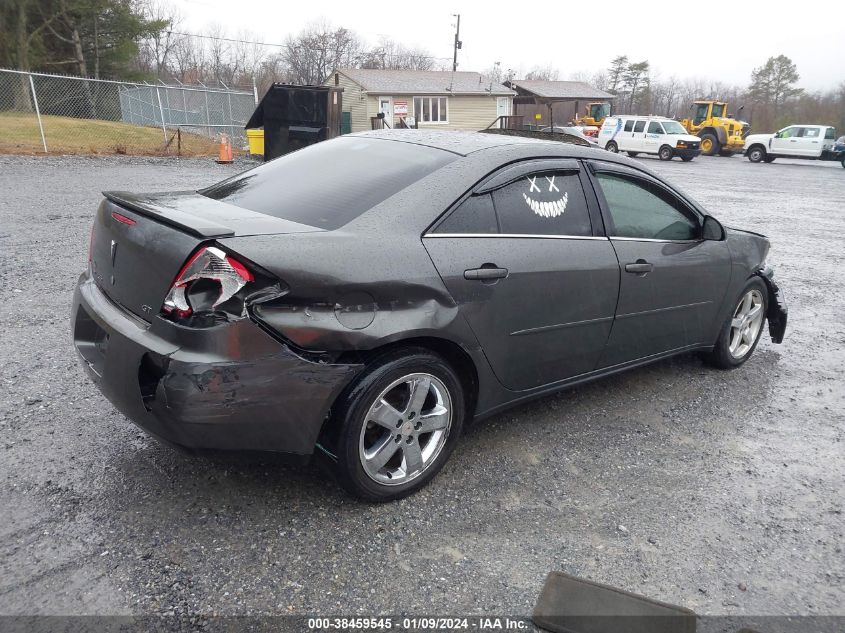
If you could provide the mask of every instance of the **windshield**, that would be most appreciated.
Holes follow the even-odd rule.
[[[592,118],[596,119],[600,119],[609,116],[610,112],[610,104],[606,103],[601,104],[594,104],[591,108],[591,114]]]
[[[724,116],[724,113],[726,108],[726,104],[715,104],[714,102],[712,110],[712,117],[720,117]]]
[[[457,158],[455,154],[423,145],[370,138],[343,137],[318,143],[283,156],[199,192],[203,195],[243,208],[299,223],[331,230],[341,227],[398,192]]]
[[[687,134],[686,130],[679,122],[675,121],[663,121],[663,125],[664,129],[667,134],[672,134],[676,135],[683,134]]]

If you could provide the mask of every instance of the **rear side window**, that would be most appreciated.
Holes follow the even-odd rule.
[[[633,130],[634,122],[633,120],[628,120],[625,122],[624,131],[626,132],[630,132]]]
[[[243,208],[299,223],[330,230],[339,228],[388,198],[457,158],[456,154],[421,145],[377,139],[346,137],[315,144],[272,161],[201,191],[202,195]]]
[[[603,173],[599,173],[597,177],[606,201],[613,225],[610,229],[610,236],[643,239],[676,240],[693,240],[698,238],[698,220],[675,199],[659,187],[646,181]]]
[[[825,135],[825,139],[828,140],[833,140],[835,137],[835,129],[829,126],[826,130]]]
[[[519,234],[559,236],[588,236],[592,234],[586,200],[577,171],[558,171],[537,173],[520,179],[493,192],[492,196],[501,232],[505,234]]]
[[[633,130],[635,133],[643,131],[645,127],[645,121],[637,121],[634,126],[634,130]]]
[[[494,234],[499,232],[493,202],[490,194],[472,195],[464,201],[441,222],[434,232],[452,234]]]

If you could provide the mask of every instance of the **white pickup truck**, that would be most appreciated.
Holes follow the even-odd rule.
[[[768,163],[772,162],[777,158],[790,158],[820,160],[831,160],[840,161],[845,168],[845,151],[836,149],[836,133],[834,127],[821,125],[807,124],[800,124],[784,128],[773,134],[752,134],[746,137],[744,147],[744,153],[749,160],[755,163],[764,162]]]

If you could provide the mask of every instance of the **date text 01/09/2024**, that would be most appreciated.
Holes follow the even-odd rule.
[[[358,631],[362,630],[385,631],[391,630],[398,631],[416,631],[421,630],[432,631],[469,630],[527,630],[530,625],[528,619],[489,616],[466,617],[406,617],[401,618],[383,617],[338,617],[308,618],[307,625],[310,630]]]

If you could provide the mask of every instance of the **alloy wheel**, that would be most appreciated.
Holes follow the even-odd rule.
[[[451,398],[445,384],[436,376],[425,373],[413,373],[396,380],[380,393],[368,410],[359,440],[359,458],[366,474],[381,485],[398,485],[406,483],[422,474],[436,461],[449,435],[452,419],[452,407]]]
[[[764,320],[764,302],[762,293],[757,289],[751,289],[741,298],[732,318],[730,335],[729,352],[736,359],[741,359],[749,353],[758,337]]]

